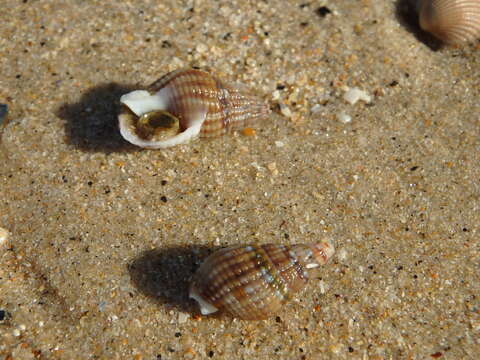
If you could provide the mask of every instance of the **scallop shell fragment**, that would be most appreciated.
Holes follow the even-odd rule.
[[[311,244],[281,245],[272,244],[239,246],[229,247],[215,252],[206,259],[194,275],[190,288],[190,297],[198,302],[202,314],[208,314],[223,310],[238,318],[249,320],[256,320],[265,319],[276,314],[287,300],[304,290],[308,280],[310,270],[325,264],[334,253],[334,246],[330,243],[325,241]]]
[[[220,135],[235,130],[242,129],[267,116],[270,111],[266,103],[243,88],[243,86],[228,84],[204,71],[193,69],[180,69],[167,74],[144,90],[137,90],[121,96],[122,109],[119,115],[119,125],[122,136],[128,141],[137,146],[148,148],[164,148],[187,142],[197,137],[208,137]]]
[[[419,13],[419,22],[422,29],[432,34],[439,39],[448,44],[459,44],[472,41],[480,37],[480,0],[419,0],[417,6]]]

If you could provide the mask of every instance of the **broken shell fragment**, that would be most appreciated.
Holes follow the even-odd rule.
[[[325,241],[311,244],[281,245],[273,244],[238,246],[234,246],[222,249],[207,257],[195,274],[190,287],[190,297],[198,301],[202,315],[213,313],[219,310],[223,310],[238,318],[249,320],[256,320],[265,319],[276,314],[287,300],[304,289],[308,279],[308,272],[312,269],[325,264],[334,253],[334,246],[330,243]]]
[[[420,27],[444,42],[451,45],[464,43],[472,41],[480,37],[480,0],[418,0],[417,5]]]
[[[235,130],[240,130],[267,116],[270,110],[266,103],[244,90],[243,86],[228,84],[216,78],[204,71],[193,69],[180,69],[165,75],[145,90],[137,90],[121,96],[122,109],[119,115],[119,125],[122,136],[128,141],[137,146],[156,149],[169,147],[187,142],[197,137],[208,137],[220,135]]]

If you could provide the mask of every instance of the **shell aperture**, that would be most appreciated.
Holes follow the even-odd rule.
[[[145,113],[137,119],[136,132],[143,138],[149,140],[153,138],[157,140],[159,136],[163,137],[171,133],[174,135],[179,132],[179,119],[175,117],[171,114],[165,111],[161,110],[156,110],[149,112]]]

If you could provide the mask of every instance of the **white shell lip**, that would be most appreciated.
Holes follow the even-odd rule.
[[[197,137],[200,132],[205,116],[203,114],[203,118],[199,118],[193,125],[177,135],[168,139],[160,141],[150,141],[140,138],[130,126],[130,114],[119,114],[119,124],[120,132],[124,139],[137,146],[152,149],[162,149],[189,142],[191,140]]]
[[[217,312],[218,310],[217,308],[202,298],[197,292],[195,288],[196,287],[191,287],[189,297],[195,300],[199,304],[200,310],[202,315],[209,315],[209,314]]]
[[[167,105],[159,92],[153,95],[151,95],[148,91],[144,90],[136,90],[129,93],[122,95],[120,99],[120,102],[125,105],[133,112],[138,116],[140,116],[148,112],[156,110],[165,110]]]
[[[120,133],[124,139],[133,144],[140,147],[152,149],[161,149],[171,147],[177,145],[186,143],[197,137],[206,118],[207,113],[206,109],[199,108],[196,112],[192,113],[189,122],[189,128],[172,137],[167,139],[156,141],[142,139],[136,133],[131,123],[133,114],[129,113],[120,113],[118,117]],[[151,111],[162,110],[168,109],[168,104],[169,92],[167,88],[163,88],[153,95],[145,90],[135,90],[120,97],[120,102],[130,109],[137,117]]]

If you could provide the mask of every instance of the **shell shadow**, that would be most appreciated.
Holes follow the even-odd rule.
[[[119,100],[120,96],[133,90],[139,86],[119,84],[113,82],[104,84],[88,89],[76,103],[65,103],[57,109],[56,115],[65,121],[67,143],[85,151],[101,151],[107,153],[125,151],[135,151],[137,149],[122,138],[118,129],[117,120],[118,109],[120,105]]]
[[[192,313],[198,313],[198,308],[193,300],[189,299],[188,294],[189,285],[191,277],[205,257],[214,251],[214,249],[200,246],[189,246],[185,247],[175,247],[164,249],[157,249],[145,251],[128,265],[128,269],[132,283],[141,293],[152,299],[157,303],[163,305],[167,304],[177,310]]]
[[[437,51],[443,48],[444,44],[439,40],[432,35],[422,30],[419,25],[418,14],[416,10],[416,3],[420,0],[399,0],[396,2],[395,15],[400,24],[409,32],[414,35],[417,40],[421,42],[427,46],[433,51]]]

